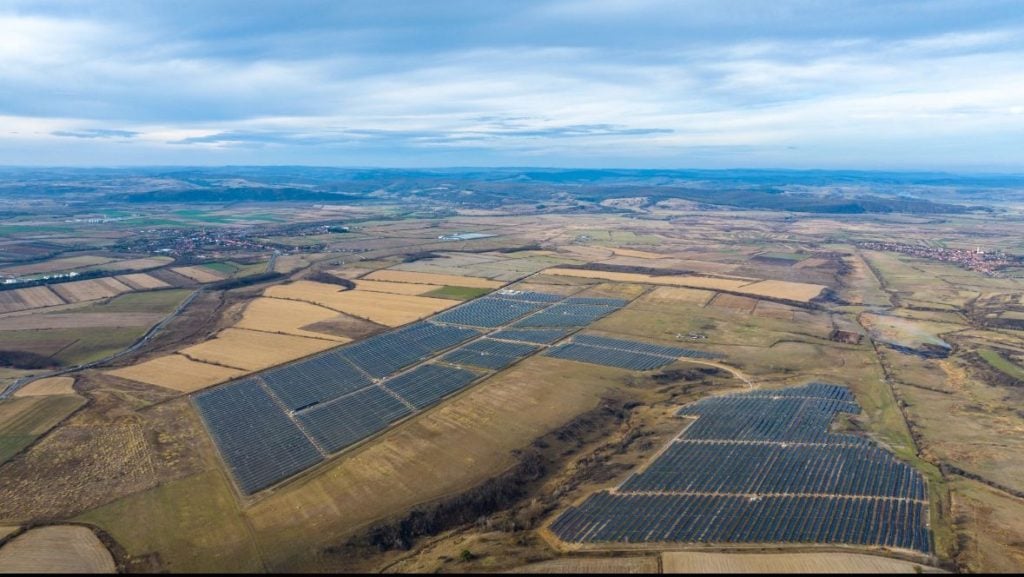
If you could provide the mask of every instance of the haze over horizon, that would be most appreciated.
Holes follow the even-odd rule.
[[[0,165],[128,166],[133,165],[281,165],[423,167],[523,166],[647,168],[718,168],[749,167],[1021,172],[1024,150],[1024,12],[1011,1],[837,2],[588,1],[560,0],[515,3],[305,2],[298,8],[272,2],[58,2],[13,0],[0,7],[0,122]]]

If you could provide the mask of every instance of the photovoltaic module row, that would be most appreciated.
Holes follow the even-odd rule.
[[[463,364],[495,370],[499,370],[534,352],[539,346],[529,344],[500,341],[485,338],[470,343],[452,351],[442,357],[443,361],[454,364]]]
[[[652,370],[669,364],[677,360],[669,357],[590,346],[573,342],[549,349],[544,355],[552,357],[637,371]]]
[[[321,461],[323,457],[303,433],[255,379],[248,378],[194,395],[194,401],[222,456],[243,493],[250,494],[301,471]]]
[[[563,541],[573,543],[776,543],[841,544],[894,547],[929,552],[930,548],[924,504],[913,501],[872,498],[820,497],[765,497],[754,500],[741,496],[615,494],[600,492],[590,497],[581,506],[571,508],[551,525],[551,531]]]
[[[275,394],[293,411],[330,400],[370,385],[371,381],[363,372],[359,370],[338,351],[332,351],[305,360],[265,371],[259,375]]]
[[[828,429],[837,412],[858,413],[860,409],[856,403],[832,399],[791,397],[762,397],[739,394],[706,398],[682,408],[677,414],[700,417],[686,429],[685,438],[697,440],[730,440],[846,444],[861,445],[869,444],[865,438],[852,435],[831,433]]]
[[[435,316],[434,320],[438,322],[485,328],[493,328],[501,326],[525,315],[548,306],[547,302],[531,302],[491,297],[484,297],[469,302]]]
[[[329,452],[336,452],[380,431],[393,422],[411,413],[411,409],[399,400],[379,387],[373,386],[325,404],[297,413],[297,419],[319,445]]]
[[[575,336],[573,341],[585,345],[608,348],[665,356],[675,358],[683,357],[692,358],[714,358],[720,356],[715,354],[686,348],[667,346],[644,342],[621,339],[617,339],[595,335],[583,334]]]
[[[549,344],[561,339],[577,328],[575,327],[567,327],[565,328],[537,328],[515,329],[504,329],[491,334],[492,338],[540,344]]]
[[[704,399],[685,407],[680,413],[698,418],[642,471],[632,475],[613,492],[601,491],[560,515],[550,527],[562,540],[575,543],[632,542],[718,543],[803,543],[879,545],[929,551],[925,483],[919,472],[865,439],[853,442],[854,436],[827,433],[836,412],[860,410],[849,393],[837,390],[838,385],[816,384],[777,391],[757,391]]]
[[[371,376],[381,378],[453,346],[479,335],[478,331],[460,327],[444,326],[422,321],[409,326],[371,337],[358,343],[339,349],[342,355]]]
[[[660,492],[718,493],[766,495],[779,494],[833,494],[925,499],[924,483],[911,466],[896,460],[881,448],[845,446],[726,443],[711,443],[680,441],[671,444],[662,456],[641,473],[631,477],[621,486],[624,492]]]
[[[776,397],[801,397],[827,399],[854,402],[855,398],[848,388],[840,385],[818,382],[813,382],[802,386],[783,389],[760,389],[737,394],[732,396],[751,398]]]
[[[446,396],[464,388],[470,384],[479,376],[475,373],[460,369],[431,364],[427,364],[418,367],[406,373],[387,380],[382,383],[385,387],[419,409],[429,406]]]
[[[561,295],[552,294],[529,291],[520,291],[509,289],[502,289],[491,294],[492,297],[513,300],[541,303],[551,303],[563,300],[565,297]]]

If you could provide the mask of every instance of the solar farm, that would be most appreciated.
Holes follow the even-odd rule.
[[[697,350],[665,346],[628,340],[615,339],[592,335],[580,335],[573,338],[572,342],[555,347],[547,351],[546,355],[558,358],[631,370],[643,371],[656,369],[672,363],[682,357],[704,359],[717,358],[713,354]]]
[[[526,291],[501,290],[415,323],[193,395],[195,403],[242,493],[254,494],[388,428],[395,423],[544,348],[552,356],[642,370],[660,367],[683,357],[706,357],[705,352],[595,336],[576,336],[574,344],[548,347],[627,304],[626,300],[598,297],[571,297]]]
[[[806,386],[774,391],[768,390],[706,398],[685,407],[678,414],[696,420],[642,471],[632,475],[614,489],[599,492],[561,514],[549,528],[562,542],[589,545],[638,543],[719,544],[775,543],[880,546],[930,553],[931,547],[927,519],[927,489],[920,473],[862,437],[828,432],[828,426],[839,412],[860,412],[848,388],[817,382]]]

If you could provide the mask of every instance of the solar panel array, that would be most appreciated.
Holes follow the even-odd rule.
[[[465,364],[495,370],[502,369],[537,350],[538,346],[531,344],[509,342],[485,338],[467,344],[443,356],[441,360],[454,364]]]
[[[588,334],[575,337],[574,342],[587,345],[665,356],[673,358],[685,357],[690,358],[716,358],[720,355],[697,350],[622,339],[617,339]]]
[[[838,497],[764,497],[754,500],[742,496],[613,494],[602,492],[589,499],[583,506],[569,510],[552,524],[551,530],[563,540],[574,542],[660,543],[803,543],[884,546],[928,552],[930,548],[926,524],[927,514],[925,504],[917,501]]]
[[[561,339],[576,329],[576,327],[568,327],[564,328],[537,328],[515,329],[504,329],[491,334],[490,338],[518,341],[539,344],[549,344]]]
[[[549,349],[545,354],[553,357],[637,371],[651,370],[673,363],[676,359],[657,355],[591,346],[574,342]]]
[[[620,542],[733,543],[769,543],[780,542],[885,546],[930,552],[927,524],[927,490],[923,478],[916,470],[864,439],[848,435],[827,433],[828,426],[838,411],[860,411],[846,387],[815,382],[805,387],[705,398],[679,412],[698,418],[642,471],[631,476],[614,491],[600,491],[558,517],[550,528],[563,541],[577,543]]]
[[[194,395],[194,401],[222,456],[243,492],[250,494],[318,463],[322,458],[320,453],[256,379],[248,378]]]
[[[296,417],[303,427],[319,445],[329,452],[336,452],[384,429],[391,423],[411,413],[412,409],[397,398],[379,387],[373,386],[325,404],[297,413]]]
[[[479,335],[477,331],[467,328],[439,325],[430,322],[422,321],[403,328],[371,337],[356,344],[344,347],[340,351],[345,357],[368,374],[375,378],[381,378],[429,357],[439,352]]]
[[[266,371],[261,376],[263,380],[277,396],[293,411],[330,400],[370,385],[370,379],[336,350],[312,358]]]
[[[434,320],[440,322],[468,326],[487,328],[499,327],[525,315],[548,306],[548,303],[516,300],[506,298],[482,297],[435,316]]]
[[[388,380],[383,385],[419,409],[429,406],[448,395],[466,387],[476,379],[478,375],[470,371],[431,364],[426,364],[418,367],[408,372]]]
[[[425,364],[403,374],[403,369],[433,358],[452,348],[444,358],[446,362],[498,370],[627,303],[623,300],[599,297],[572,297],[534,292],[502,290],[412,324],[194,395],[195,403],[241,490],[249,495],[299,472],[322,460],[328,454],[340,451],[383,430],[400,419],[466,387],[479,378],[478,372],[437,364]],[[548,315],[579,323],[568,327],[516,329],[506,326],[528,315]],[[501,328],[494,336],[463,344],[483,334],[480,329]]]

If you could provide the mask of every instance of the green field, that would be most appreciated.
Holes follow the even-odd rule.
[[[22,449],[30,444],[38,437],[46,432],[82,405],[86,400],[77,395],[58,395],[54,396],[24,397],[0,401],[0,463],[5,462]]]
[[[984,360],[992,367],[1005,374],[1018,380],[1024,381],[1024,368],[1020,367],[1004,357],[995,350],[986,348],[979,351],[979,355]]]
[[[421,296],[460,300],[468,300],[489,293],[493,289],[483,288],[479,288],[452,286],[445,286],[426,293]]]
[[[766,252],[755,255],[761,258],[782,260],[801,261],[806,259],[809,255],[783,252]]]
[[[163,290],[129,293],[118,296],[105,303],[93,305],[79,310],[83,313],[147,312],[171,313],[192,291],[188,289]]]
[[[87,512],[74,520],[99,526],[112,535],[129,555],[138,557],[151,553],[161,553],[164,570],[174,572],[257,572],[263,570],[259,554],[238,508],[235,497],[223,472],[209,471],[167,483],[153,489],[129,496]]]

